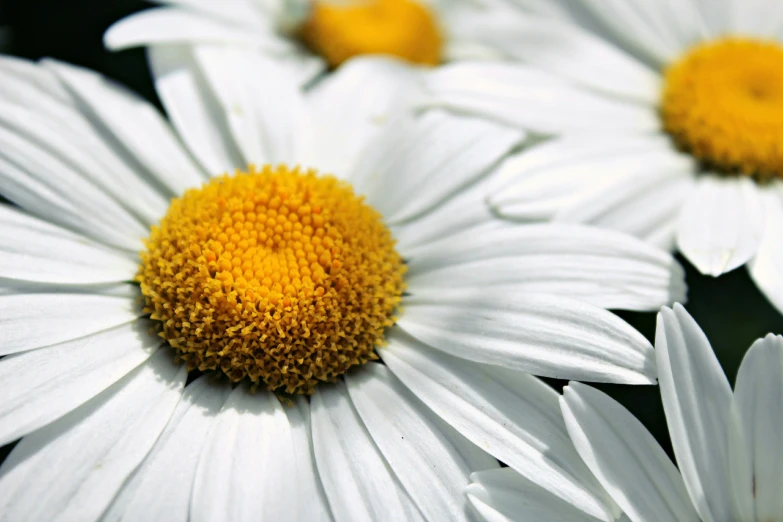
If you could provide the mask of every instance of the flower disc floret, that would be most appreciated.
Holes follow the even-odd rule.
[[[350,185],[335,178],[278,166],[220,176],[172,201],[166,216],[152,230],[143,253],[138,278],[148,314],[160,323],[160,335],[174,347],[189,369],[220,370],[234,381],[247,379],[287,393],[312,393],[317,383],[332,381],[353,367],[377,358],[373,349],[382,343],[385,329],[391,326],[404,289],[405,264],[395,249],[395,243],[380,214],[355,195]]]
[[[336,67],[355,56],[366,54],[381,54],[392,55],[420,65],[437,65],[441,60],[442,38],[436,19],[428,8],[414,0],[349,0],[345,2],[334,2],[330,0],[318,0],[313,5],[310,15],[300,28],[299,33],[304,43],[324,58],[331,67]]]
[[[783,47],[778,43],[739,38],[727,38],[695,47],[667,70],[661,110],[664,127],[681,149],[697,158],[708,168],[720,173],[752,176],[760,182],[783,177]]]

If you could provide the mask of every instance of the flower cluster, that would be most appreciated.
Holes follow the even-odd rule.
[[[716,305],[686,307],[687,279],[709,285],[743,265],[777,316],[783,312],[783,5],[767,0],[743,1],[541,0],[476,2],[469,0],[163,0],[109,26],[102,43],[111,51],[144,46],[163,113],[145,98],[97,72],[57,60],[0,56],[0,443],[10,449],[0,465],[0,521],[499,521],[764,522],[783,518],[783,337],[770,333],[736,356],[713,348],[692,313],[706,326],[722,321]],[[657,328],[644,328],[646,313],[657,313]],[[732,359],[740,366],[733,387],[728,381]],[[635,400],[649,389],[654,405]],[[737,315],[746,304],[729,298]]]

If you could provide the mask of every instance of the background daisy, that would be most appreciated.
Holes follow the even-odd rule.
[[[473,39],[504,54],[508,63],[459,63],[437,71],[427,80],[437,104],[465,113],[478,114],[558,139],[507,160],[501,182],[490,190],[489,204],[500,213],[515,219],[589,223],[628,232],[660,246],[675,245],[704,274],[718,276],[747,263],[757,285],[778,308],[783,310],[783,281],[781,274],[780,230],[783,225],[783,199],[781,195],[783,119],[783,10],[774,2],[719,2],[708,6],[699,2],[525,2],[528,11],[501,1],[473,20]]]
[[[553,392],[530,374],[625,383],[652,383],[655,379],[652,347],[639,333],[604,308],[647,310],[685,297],[681,269],[670,256],[628,236],[609,231],[557,225],[522,226],[494,221],[481,198],[500,158],[524,139],[522,133],[481,120],[432,111],[418,116],[408,110],[413,90],[377,91],[367,100],[355,76],[386,69],[392,84],[398,73],[396,61],[356,61],[303,97],[283,73],[258,77],[266,61],[200,85],[198,103],[169,107],[193,151],[192,157],[166,120],[142,99],[95,73],[51,60],[39,64],[3,57],[0,166],[4,196],[21,207],[0,206],[0,305],[5,358],[0,361],[0,443],[22,439],[0,470],[0,507],[13,518],[50,520],[57,514],[75,519],[249,519],[297,512],[300,520],[325,519],[465,519],[470,515],[463,491],[470,472],[496,466],[498,457],[578,508],[597,515],[605,512],[606,494],[571,450],[561,454],[565,434],[553,405]],[[186,367],[172,363],[172,351],[150,330],[157,325],[172,346],[210,326],[199,311],[248,295],[235,270],[247,270],[242,262],[211,272],[213,264],[237,258],[208,259],[218,240],[229,253],[245,248],[238,224],[259,210],[242,204],[213,223],[213,208],[237,204],[236,198],[209,198],[213,190],[229,190],[255,178],[247,173],[211,178],[213,162],[247,169],[247,163],[316,165],[352,184],[356,205],[373,205],[378,222],[390,228],[406,267],[404,296],[384,282],[385,299],[401,298],[395,326],[386,330],[376,353],[385,364],[361,360],[338,382],[291,388],[313,394],[309,400],[294,396],[288,409],[262,388],[296,369],[307,380],[298,358],[271,351],[254,355],[265,365],[256,395],[244,384],[234,388],[207,375],[186,384]],[[259,370],[239,352],[211,354],[208,346],[197,366],[226,372]],[[189,298],[189,284],[201,273],[211,282],[233,276],[229,292],[218,300]],[[208,198],[190,223],[172,220],[198,198]],[[296,214],[314,230],[322,211],[300,205]],[[258,337],[229,327],[215,342]],[[264,232],[286,235],[282,209]],[[211,243],[200,240],[207,225],[222,227]],[[151,317],[144,317],[134,279],[139,281]],[[197,274],[166,269],[182,258]],[[290,313],[285,293],[274,317]],[[363,103],[371,104],[379,118],[368,121]],[[321,235],[301,230],[327,245],[332,232]],[[177,243],[174,229],[187,231],[188,242]],[[258,96],[246,96],[245,86],[258,86]],[[345,268],[319,259],[337,273]],[[270,197],[264,209],[280,209]],[[180,303],[166,293],[186,296]]]
[[[132,15],[114,24],[104,36],[108,48],[116,50],[147,45],[153,74],[157,76],[161,61],[177,60],[180,65],[200,60],[198,49],[203,46],[229,46],[253,51],[277,62],[278,66],[290,70],[304,85],[328,68],[336,68],[355,56],[379,54],[397,57],[412,65],[435,66],[446,61],[474,56],[492,56],[498,53],[461,35],[470,33],[470,14],[479,8],[470,2],[447,0],[375,0],[369,1],[317,0],[275,0],[264,2],[249,0],[231,0],[222,2],[165,0],[158,2],[164,5]]]
[[[570,383],[560,400],[566,426],[579,454],[624,513],[623,519],[638,521],[756,521],[777,520],[783,517],[783,503],[779,495],[783,477],[783,459],[779,405],[783,392],[783,337],[770,335],[753,344],[746,354],[738,374],[733,392],[703,332],[682,307],[676,304],[673,310],[665,308],[660,312],[656,348],[661,392],[678,467],[671,462],[661,447],[638,420],[619,404],[600,391],[579,383]],[[545,513],[563,520],[594,520],[590,516],[573,509],[510,470],[477,473],[467,491],[474,504],[487,520],[528,520],[531,513]]]

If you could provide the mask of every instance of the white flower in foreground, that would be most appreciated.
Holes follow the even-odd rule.
[[[437,104],[484,116],[557,139],[508,159],[499,183],[489,190],[489,204],[509,218],[593,224],[626,232],[667,248],[675,245],[703,273],[716,276],[748,263],[752,278],[775,305],[783,309],[783,129],[783,4],[772,1],[712,2],[631,0],[600,2],[589,0],[532,0],[523,3],[545,18],[537,18],[510,3],[488,9],[483,17],[474,17],[473,38],[505,55],[510,62],[454,64],[435,71],[428,82]]]
[[[771,334],[753,344],[743,359],[733,392],[703,332],[682,306],[675,305],[674,311],[665,307],[659,315],[656,348],[661,394],[679,471],[653,437],[631,413],[604,393],[580,383],[570,383],[560,400],[566,425],[579,454],[601,484],[625,513],[623,519],[638,522],[704,521],[709,522],[763,522],[783,520],[783,417],[780,406],[783,396],[783,337]],[[474,504],[487,520],[594,520],[508,469],[476,473],[468,492]],[[540,517],[527,518],[528,513],[541,513]]]
[[[174,61],[184,65],[202,61],[202,50],[215,45],[247,50],[275,61],[280,66],[293,72],[303,86],[327,68],[334,69],[354,57],[371,54],[396,56],[413,65],[434,66],[445,61],[474,56],[488,57],[496,54],[462,37],[463,32],[469,34],[471,14],[482,11],[482,6],[460,0],[265,0],[207,0],[183,2],[179,0],[164,0],[157,2],[165,5],[134,14],[118,22],[107,30],[104,41],[108,48],[118,50],[138,46],[148,46],[153,75],[167,63]]]
[[[643,384],[655,382],[654,349],[640,334],[604,308],[651,309],[684,296],[682,270],[669,255],[619,233],[560,225],[521,226],[494,221],[482,201],[483,187],[500,158],[523,139],[519,132],[484,121],[431,111],[414,118],[389,90],[368,91],[356,78],[369,73],[394,77],[396,64],[385,61],[355,61],[305,96],[274,69],[254,84],[256,96],[239,96],[261,67],[223,68],[225,84],[200,83],[199,99],[222,100],[169,107],[199,140],[198,157],[234,161],[235,175],[219,175],[193,160],[167,122],[143,100],[92,72],[49,60],[39,64],[1,58],[0,184],[4,196],[21,207],[0,206],[0,390],[0,445],[22,438],[0,470],[0,513],[12,520],[318,520],[462,520],[470,517],[464,490],[472,471],[495,467],[497,457],[588,512],[603,512],[603,492],[571,448],[551,390],[528,373],[563,378]],[[308,174],[294,165],[314,166],[342,177]],[[287,408],[266,387],[293,394]],[[187,367],[209,372],[186,385]]]

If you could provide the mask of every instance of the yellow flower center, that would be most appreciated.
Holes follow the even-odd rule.
[[[665,129],[673,138],[681,149],[692,154],[708,168],[724,173],[746,175],[762,181],[783,177],[783,46],[777,43],[737,38],[727,38],[695,47],[667,70],[662,103],[662,117]]]
[[[355,195],[349,185],[335,178],[278,166],[220,176],[172,201],[169,211],[147,239],[138,276],[147,311],[161,326],[160,335],[174,347],[189,369],[220,370],[235,382],[246,378],[285,393],[312,393],[317,382],[333,381],[352,367],[377,358],[373,348],[382,343],[385,329],[394,323],[393,313],[401,301],[406,267],[380,214]]]
[[[396,56],[416,64],[437,65],[441,60],[442,37],[435,19],[427,7],[412,0],[344,0],[340,3],[332,3],[333,0],[319,0],[314,3],[310,16],[300,28],[299,33],[302,40],[315,52],[322,56],[333,69],[354,56],[365,54],[384,54]]]

